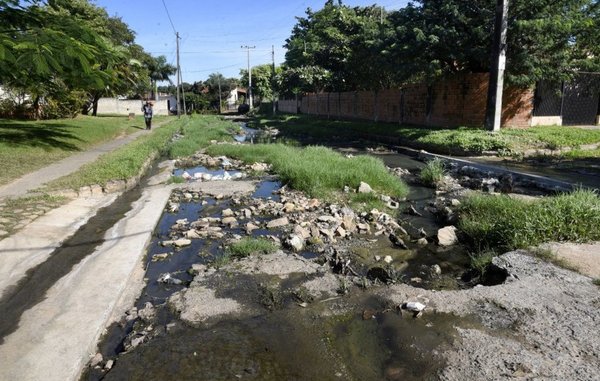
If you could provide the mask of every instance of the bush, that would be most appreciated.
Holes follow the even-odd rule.
[[[507,251],[520,248],[526,248],[550,241],[558,241],[582,242],[600,239],[600,198],[594,191],[586,190],[577,190],[573,192],[545,198],[535,201],[526,201],[505,196],[478,195],[467,198],[460,209],[459,229],[470,238],[471,243],[476,250],[496,249]]]

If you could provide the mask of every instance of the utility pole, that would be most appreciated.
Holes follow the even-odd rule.
[[[275,91],[275,74],[276,76],[275,68],[274,47],[274,45],[272,45],[272,53],[271,51],[272,59],[272,78],[271,85],[273,94],[272,105],[272,110],[274,116],[276,113],[276,101],[277,97]]]
[[[507,24],[508,4],[509,0],[497,0],[493,41],[487,102],[486,112],[485,129],[496,132],[500,130],[501,124],[502,100],[504,74],[506,61],[507,39]]]
[[[222,112],[221,106],[222,104],[221,87],[221,74],[219,73],[217,73],[218,77],[218,82],[219,100],[219,114],[223,113]]]
[[[180,37],[178,32],[176,32],[176,50],[177,72],[177,96],[176,94],[177,102],[177,115],[179,119],[180,117],[181,112],[180,107],[180,80],[181,76],[180,69],[180,62],[179,45],[179,41]]]
[[[180,71],[178,75],[181,83],[181,89],[183,108],[183,114],[186,115],[187,115],[187,110],[185,98],[185,93],[183,87],[183,80],[181,72]]]
[[[255,49],[256,47],[255,46],[251,46],[245,45],[246,46],[241,46],[242,49],[246,49],[247,51],[247,64],[249,80],[248,92],[249,108],[251,110],[253,109],[252,90],[252,77],[250,63],[250,49]]]

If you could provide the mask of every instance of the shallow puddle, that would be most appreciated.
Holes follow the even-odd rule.
[[[209,328],[181,327],[140,347],[134,351],[120,356],[114,368],[106,375],[105,380],[232,380],[237,379],[260,380],[432,380],[444,364],[439,353],[455,339],[456,333],[455,327],[471,325],[470,321],[446,314],[427,314],[418,320],[391,310],[384,310],[384,305],[376,299],[362,297],[357,300],[333,301],[318,304],[305,309],[293,308],[243,320],[223,321]],[[369,311],[365,317],[365,307]]]
[[[239,176],[243,172],[235,170],[226,170],[222,168],[216,169],[209,169],[203,166],[196,166],[196,167],[177,169],[172,173],[176,177],[182,177],[183,173],[186,172],[194,178],[205,174],[210,175],[213,180],[223,179],[227,179],[227,177],[235,177]]]

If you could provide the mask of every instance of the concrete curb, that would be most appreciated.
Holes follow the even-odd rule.
[[[399,152],[422,160],[430,160],[436,158],[443,160],[448,163],[452,163],[458,166],[468,166],[473,167],[480,171],[488,173],[491,176],[499,176],[505,174],[510,174],[518,180],[534,183],[539,188],[550,191],[565,192],[571,191],[575,188],[574,184],[538,175],[515,170],[496,167],[491,165],[476,163],[468,160],[442,155],[430,153],[426,151],[413,149],[405,147],[392,147]]]

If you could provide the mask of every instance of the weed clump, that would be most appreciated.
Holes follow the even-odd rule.
[[[476,249],[484,250],[488,248],[493,248],[497,251],[505,251],[536,246],[544,242],[555,241],[585,242],[600,239],[600,197],[593,191],[580,189],[573,192],[544,198],[534,201],[526,201],[505,196],[479,195],[471,196],[463,202],[460,212],[459,228],[468,238]]]
[[[434,158],[426,163],[426,166],[421,170],[420,175],[420,179],[423,184],[430,187],[437,187],[441,182],[446,174],[446,172],[443,160],[438,158]]]
[[[232,258],[239,259],[246,257],[252,254],[269,254],[275,252],[279,247],[273,242],[265,238],[254,238],[246,237],[232,244],[228,247],[225,254]]]

